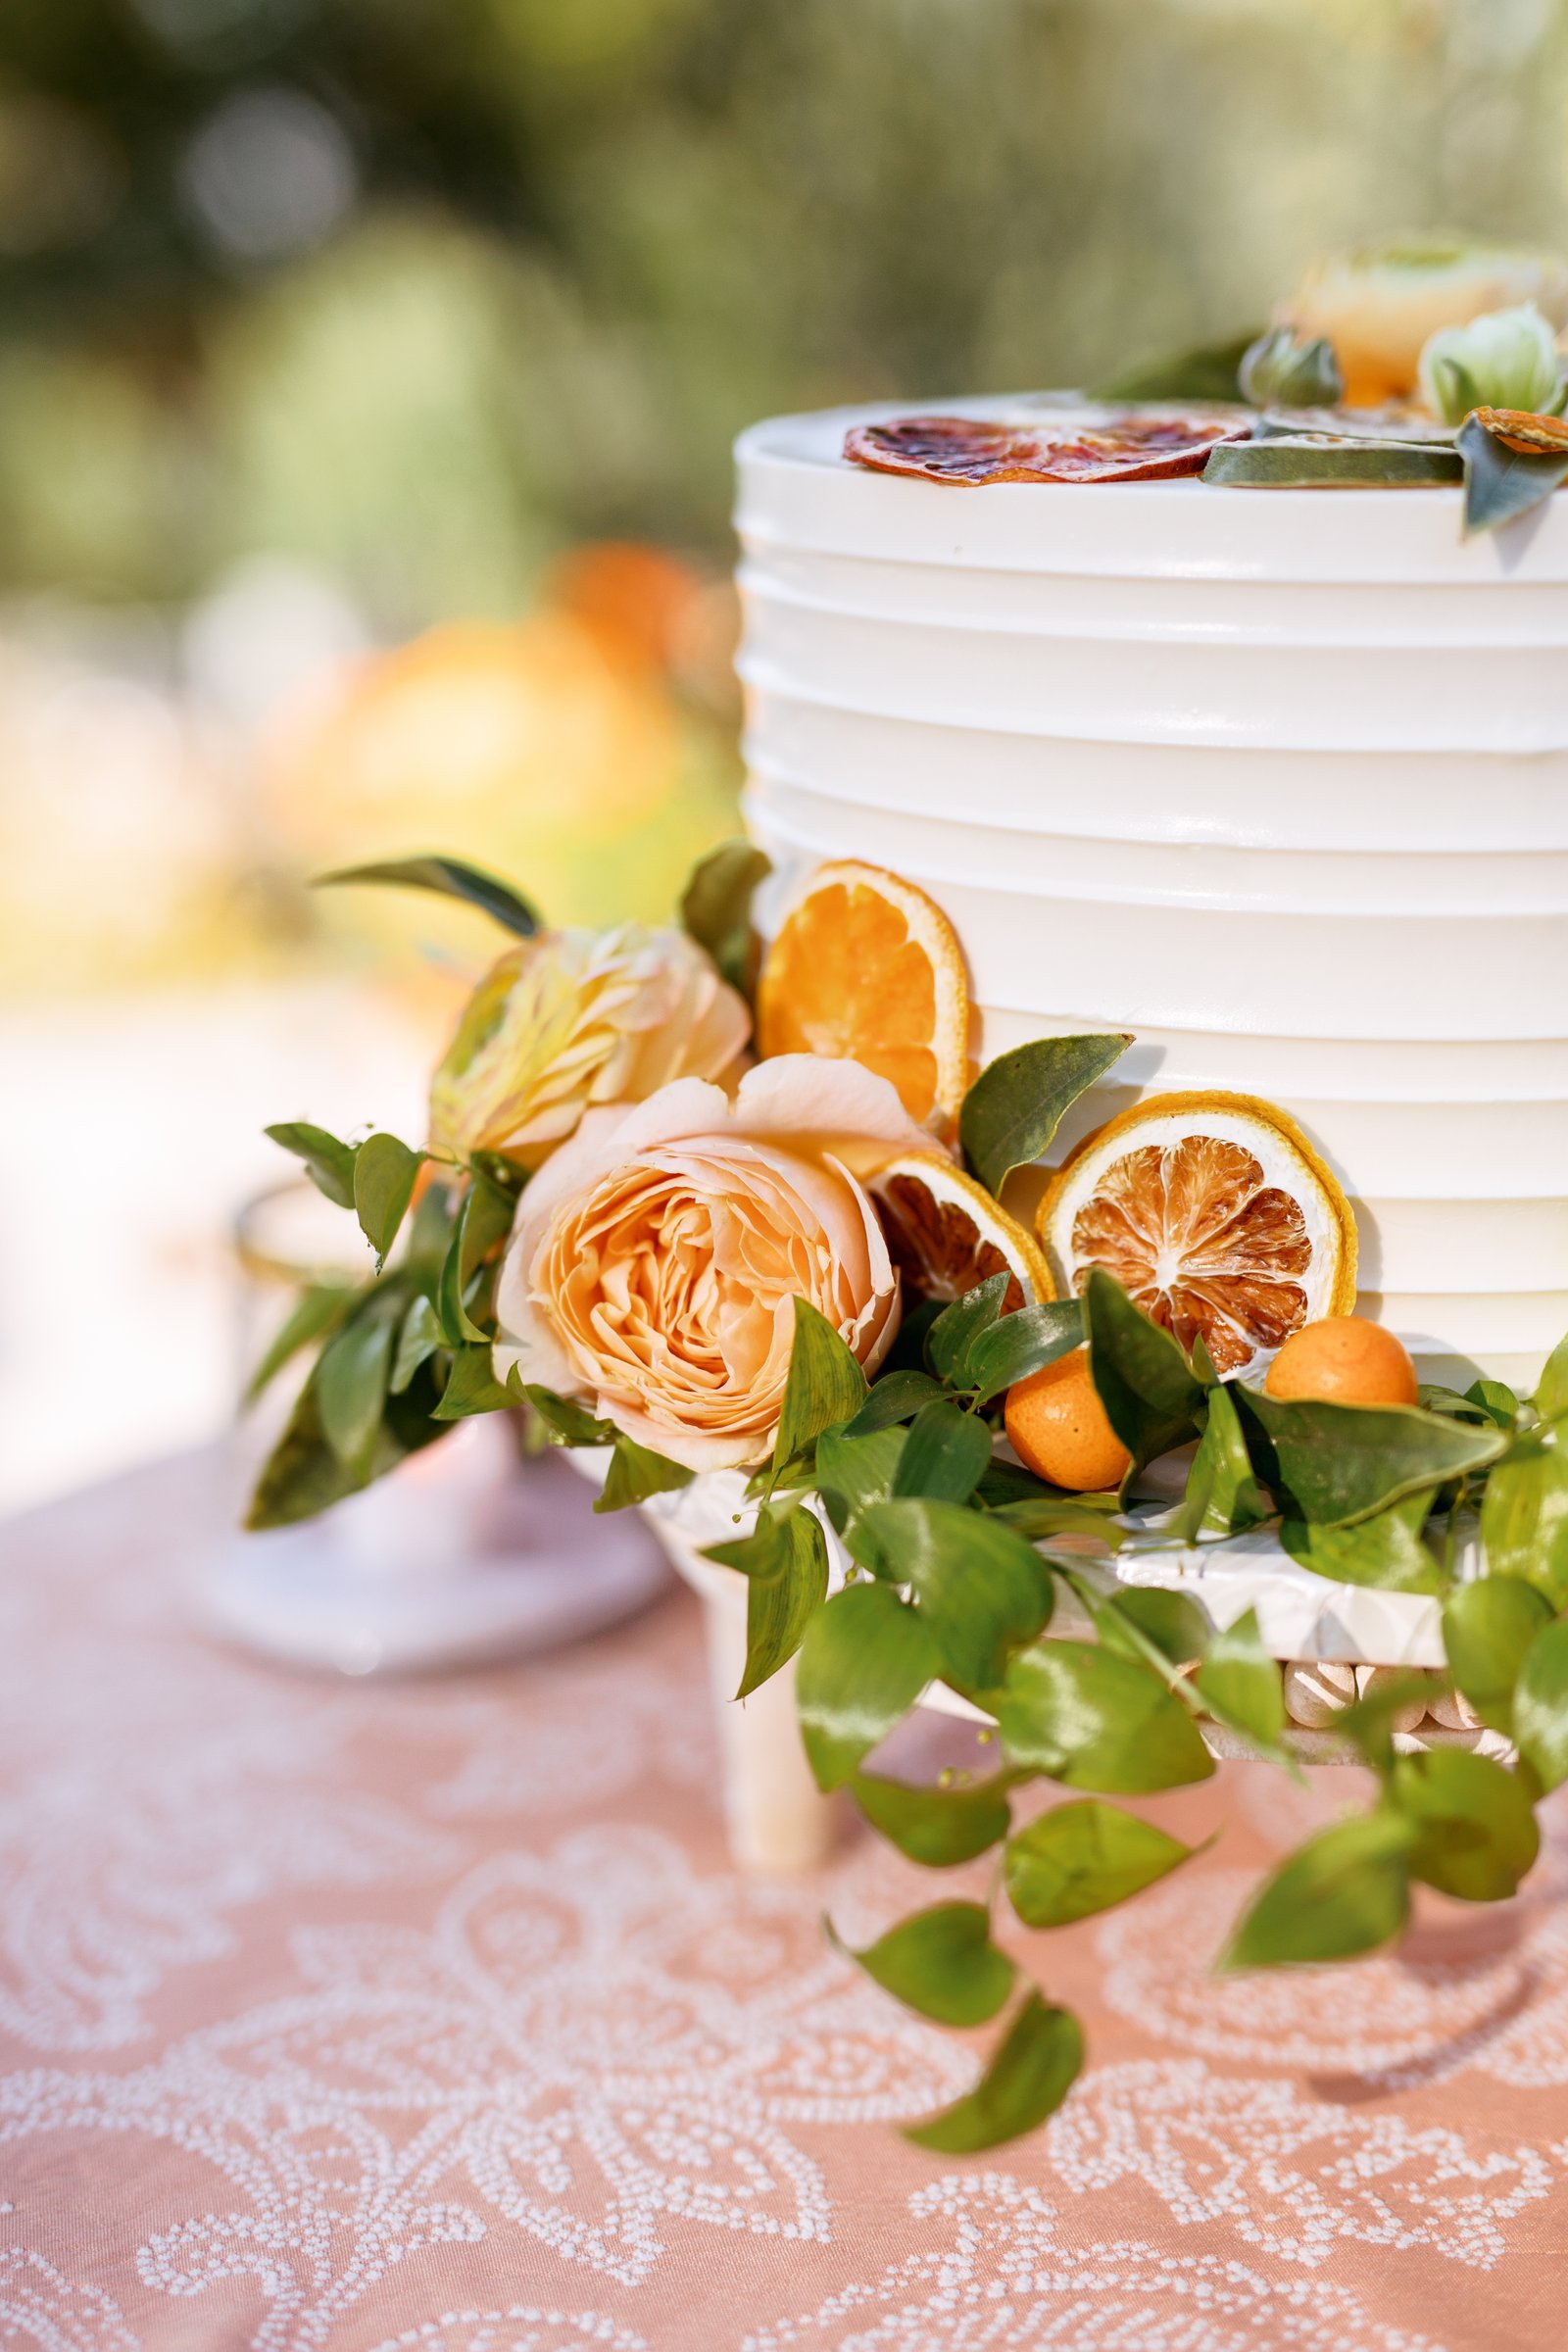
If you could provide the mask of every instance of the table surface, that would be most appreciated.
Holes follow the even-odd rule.
[[[961,2164],[915,2151],[892,2128],[965,2086],[977,2050],[903,2013],[823,1944],[824,1908],[852,1942],[938,1896],[938,1883],[855,1834],[812,1880],[759,1883],[725,1864],[697,1611],[685,1593],[595,1643],[511,1669],[398,1684],[318,1681],[246,1659],[199,1632],[190,1597],[228,1507],[217,1459],[161,1464],[1,1528],[0,2342],[47,2352],[330,2347],[338,2352],[1530,2352],[1561,2341],[1568,2208],[1568,1841],[1560,1835],[1516,1903],[1477,1910],[1432,1898],[1400,1952],[1346,1970],[1214,1982],[1208,1964],[1259,1864],[1354,1793],[1343,1772],[1300,1790],[1247,1765],[1148,1808],[1185,1836],[1228,1825],[1214,1849],[1124,1911],[1019,1946],[1050,1990],[1085,2015],[1092,2063],[1066,2108],[1041,2135]],[[926,1722],[915,1742],[967,1740],[963,1728]],[[984,1884],[965,1870],[939,1883],[944,1897]]]

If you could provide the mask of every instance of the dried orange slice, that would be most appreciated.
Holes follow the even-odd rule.
[[[1101,1266],[1119,1281],[1138,1304],[1189,1348],[1200,1334],[1220,1374],[1261,1372],[1290,1334],[1324,1316],[1350,1312],[1356,1293],[1356,1234],[1352,1211],[1337,1180],[1291,1117],[1250,1095],[1195,1093],[1154,1096],[1119,1115],[1080,1145],[1051,1182],[1039,1207],[1038,1230],[1062,1292],[1082,1291],[1090,1267]]]
[[[921,890],[881,868],[856,861],[835,861],[818,867],[791,907],[765,954],[758,988],[756,1037],[761,1056],[798,1052],[855,1060],[891,1080],[911,1117],[945,1138],[953,1129],[967,1083],[968,996],[961,951],[947,917]]]
[[[1568,422],[1557,416],[1514,410],[1482,406],[1473,411],[1474,418],[1495,439],[1516,453],[1528,455],[1547,454],[1558,457],[1568,456]]]
[[[940,1153],[909,1152],[899,1156],[864,1181],[875,1202],[893,1262],[904,1282],[906,1298],[951,1301],[1002,1270],[1012,1276],[1002,1300],[1004,1312],[1054,1297],[1047,1258],[1033,1237],[998,1204],[988,1192]]]
[[[1029,425],[933,415],[852,428],[845,437],[844,458],[862,466],[943,482],[975,485],[1004,482],[1141,480],[1199,472],[1215,444],[1249,437],[1250,421],[1157,415],[1123,415],[1095,425]]]

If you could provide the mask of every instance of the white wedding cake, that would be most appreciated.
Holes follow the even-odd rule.
[[[1425,1377],[1451,1381],[1467,1364],[1526,1389],[1568,1323],[1568,497],[1497,534],[1464,540],[1459,488],[1273,491],[1178,480],[947,486],[863,470],[842,457],[847,428],[896,412],[878,409],[782,418],[754,427],[739,443],[749,826],[776,865],[760,903],[761,923],[817,860],[861,858],[916,881],[942,906],[962,942],[980,1013],[979,1060],[1054,1031],[1129,1030],[1138,1044],[1064,1124],[1054,1156],[1146,1090],[1235,1089],[1277,1102],[1299,1121],[1346,1184],[1359,1222],[1361,1307],[1403,1337]],[[938,403],[948,415],[1028,416],[1028,401]]]

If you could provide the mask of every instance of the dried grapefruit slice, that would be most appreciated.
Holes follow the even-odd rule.
[[[1220,1374],[1261,1372],[1290,1334],[1320,1317],[1350,1312],[1355,1297],[1356,1236],[1353,1214],[1336,1179],[1291,1117],[1265,1102],[1242,1094],[1197,1093],[1154,1096],[1133,1106],[1082,1143],[1051,1182],[1039,1208],[1039,1232],[1061,1291],[1080,1291],[1092,1266],[1113,1274],[1140,1306],[1189,1348],[1200,1334]]]
[[[942,1137],[951,1133],[966,1087],[969,1004],[961,951],[947,917],[920,889],[878,867],[847,859],[818,866],[788,911],[763,959],[757,996],[757,1047],[762,1056],[798,1052],[856,1060],[892,1081],[911,1117]]]
[[[932,415],[851,428],[844,444],[845,459],[870,468],[956,484],[1063,481],[1096,482],[1159,478],[1200,472],[1210,450],[1221,442],[1247,439],[1251,420],[1130,413],[1097,425],[1030,425]]]
[[[1012,1277],[1003,1298],[1004,1312],[1054,1297],[1046,1256],[1033,1237],[996,1202],[991,1195],[940,1153],[909,1152],[899,1156],[865,1181],[877,1208],[889,1250],[905,1286],[906,1302],[912,1298],[951,1301],[1004,1269]]]

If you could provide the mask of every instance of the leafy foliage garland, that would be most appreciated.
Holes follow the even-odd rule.
[[[1261,1967],[1353,1958],[1399,1934],[1417,1882],[1474,1902],[1510,1896],[1539,1851],[1534,1806],[1568,1776],[1568,1339],[1554,1352],[1531,1400],[1485,1379],[1462,1394],[1427,1386],[1416,1407],[1280,1400],[1215,1374],[1200,1343],[1192,1357],[1098,1269],[1081,1298],[1004,1310],[1004,1272],[942,1308],[915,1307],[872,1383],[830,1324],[801,1298],[777,1443],[751,1482],[756,1528],[706,1555],[748,1580],[748,1635],[742,1699],[795,1659],[802,1741],[820,1788],[847,1788],[868,1822],[911,1860],[938,1870],[998,1853],[990,1902],[937,1902],[850,1957],[920,2015],[960,2028],[1007,2015],[975,2089],[907,2135],[945,2154],[977,2151],[1034,2128],[1062,2101],[1083,2062],[1079,2023],[1020,1974],[992,1933],[995,1904],[1040,1932],[1069,1925],[1136,1895],[1189,1859],[1193,1850],[1111,1800],[1192,1784],[1213,1773],[1206,1724],[1294,1771],[1279,1663],[1264,1650],[1252,1611],[1219,1633],[1184,1593],[1117,1583],[1106,1565],[1119,1549],[1216,1540],[1273,1522],[1290,1556],[1324,1577],[1440,1600],[1448,1687],[1515,1747],[1512,1764],[1457,1748],[1398,1753],[1393,1723],[1432,1678],[1395,1678],[1338,1719],[1379,1784],[1373,1808],[1317,1834],[1271,1874],[1240,1924],[1221,1966]],[[352,1146],[312,1125],[270,1128],[328,1199],[356,1214],[376,1260],[366,1284],[308,1287],[256,1372],[253,1395],[303,1348],[318,1350],[252,1502],[248,1525],[269,1528],[317,1514],[473,1414],[523,1407],[535,1442],[613,1448],[598,1511],[626,1507],[693,1476],[563,1396],[495,1380],[493,1287],[524,1174],[501,1159],[438,1162],[382,1133]],[[1062,1494],[993,1450],[1006,1388],[1086,1342],[1096,1390],[1133,1463],[1121,1495]],[[1130,1040],[1046,1039],[993,1062],[966,1098],[959,1134],[971,1169],[990,1189],[1048,1148],[1063,1113]],[[986,1777],[916,1788],[875,1772],[874,1751],[937,1682],[988,1716],[998,1766]],[[700,868],[682,906],[687,927],[737,983],[750,968],[749,900],[764,864],[746,845],[728,845]],[[453,891],[524,935],[538,919],[510,887],[451,859],[334,876]],[[1141,1527],[1118,1509],[1142,1465],[1194,1444],[1184,1498],[1157,1526]],[[1040,1781],[1069,1793],[1014,1828],[1014,1793]],[[1094,1639],[1045,1637],[1061,1602]],[[829,1529],[846,1566],[833,1590]]]

